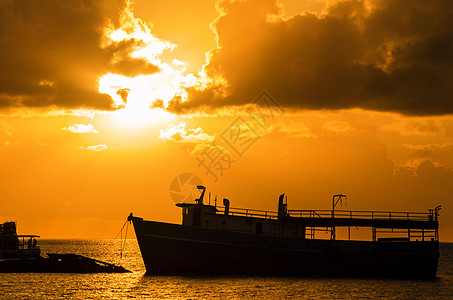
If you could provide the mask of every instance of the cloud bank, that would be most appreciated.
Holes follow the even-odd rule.
[[[189,88],[187,100],[175,97],[169,106],[170,110],[181,113],[206,108],[217,108],[245,104],[253,100],[262,90],[266,90],[283,106],[296,109],[335,109],[362,108],[371,110],[396,112],[408,115],[440,115],[453,113],[453,103],[450,98],[453,93],[453,28],[451,18],[453,7],[450,0],[378,0],[374,1],[358,0],[336,1],[319,15],[307,12],[287,18],[283,17],[283,10],[276,0],[233,1],[217,1],[220,16],[211,24],[218,38],[218,47],[211,51],[204,72],[210,83]]]
[[[88,108],[107,110],[114,109],[115,105],[110,96],[98,92],[98,77],[111,71],[128,77],[144,73],[148,74],[158,72],[159,68],[142,57],[134,57],[130,55],[143,42],[136,39],[129,39],[114,41],[106,40],[105,34],[107,29],[112,30],[119,27],[125,15],[127,4],[125,0],[76,1],[52,0],[5,0],[0,2],[0,65],[2,70],[0,74],[0,108],[23,106],[27,107]]]

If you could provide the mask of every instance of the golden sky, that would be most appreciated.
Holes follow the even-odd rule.
[[[179,223],[181,213],[169,196],[170,183],[181,173],[196,174],[214,196],[229,198],[233,207],[276,210],[278,195],[286,191],[290,209],[330,209],[332,194],[345,193],[348,197],[348,210],[424,211],[442,204],[440,241],[453,241],[453,208],[450,204],[453,191],[453,34],[451,1],[419,0],[396,1],[386,0],[265,0],[123,1],[4,0],[0,5],[0,221],[17,220],[19,233],[62,238],[113,238],[130,212],[148,219]]]

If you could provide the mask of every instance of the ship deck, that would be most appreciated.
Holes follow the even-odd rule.
[[[410,229],[438,229],[438,223],[437,216],[433,210],[429,210],[429,213],[413,212],[368,211],[326,210],[288,210],[285,220],[302,222],[308,226],[317,227],[346,226],[353,226],[383,228]],[[278,220],[278,216],[276,212],[270,211],[235,208],[229,208],[229,215],[243,217],[271,219]],[[220,206],[216,206],[218,214],[224,214],[225,208]]]
[[[266,220],[283,221],[287,224],[299,224],[308,229],[313,239],[314,232],[325,230],[319,228],[329,228],[334,232],[336,227],[365,227],[372,228],[373,232],[373,240],[376,240],[380,232],[391,231],[385,233],[394,233],[404,231],[408,240],[422,240],[429,239],[438,240],[438,208],[432,209],[425,213],[421,212],[369,211],[326,210],[288,210],[283,218],[279,218],[277,212],[261,210],[257,210],[237,208],[228,208],[228,215],[232,217],[262,219]],[[215,213],[220,215],[225,214],[225,207],[219,206],[215,206]]]

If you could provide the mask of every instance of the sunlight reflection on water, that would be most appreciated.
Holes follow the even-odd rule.
[[[133,272],[124,274],[0,274],[0,299],[7,299],[194,299],[257,298],[266,299],[270,298],[317,299],[374,299],[378,298],[393,299],[453,299],[453,244],[442,244],[439,271],[439,279],[432,281],[410,280],[341,279],[330,278],[258,277],[195,277],[173,276],[144,276],[145,271],[136,240],[128,240],[121,264]],[[118,263],[120,245],[119,241],[105,240],[41,240],[41,248],[43,252],[66,253],[70,252],[84,255],[109,262]]]

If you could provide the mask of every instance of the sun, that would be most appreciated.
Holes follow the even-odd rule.
[[[172,113],[165,111],[165,107],[168,103],[179,91],[177,86],[172,85],[171,78],[165,78],[164,74],[141,75],[134,77],[128,77],[116,74],[109,73],[101,77],[99,81],[99,93],[109,94],[118,110],[108,113],[112,122],[114,127],[128,128],[135,129],[142,127],[146,127],[160,122],[164,123],[175,118]]]
[[[158,71],[151,74],[141,74],[133,77],[112,73],[103,74],[98,80],[98,91],[111,97],[116,111],[108,113],[115,126],[122,128],[135,128],[145,127],[158,122],[163,122],[174,119],[173,115],[165,110],[171,100],[176,96],[180,96],[184,99],[186,95],[186,88],[193,86],[197,83],[197,78],[191,73],[187,75],[185,63],[177,59],[162,61],[162,55],[166,50],[170,51],[177,46],[153,35],[148,25],[135,17],[131,8],[132,2],[128,2],[128,5],[123,14],[119,28],[111,24],[104,29],[104,38],[100,47],[105,48],[120,42],[135,41],[135,46],[126,54],[132,58],[139,58],[156,67]]]
[[[113,112],[109,112],[105,119],[109,122],[109,127],[125,131],[134,130],[146,129],[150,127],[164,126],[176,118],[176,116],[160,108],[146,109],[124,108]]]

